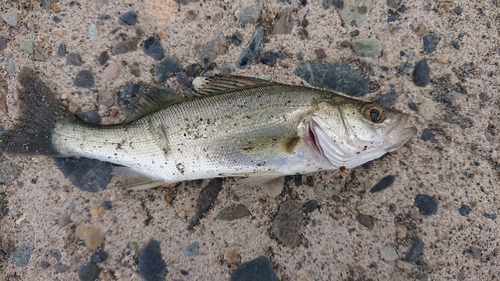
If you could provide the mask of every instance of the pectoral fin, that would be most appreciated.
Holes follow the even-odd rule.
[[[296,136],[290,137],[272,137],[256,139],[250,139],[242,141],[238,144],[238,149],[243,152],[249,154],[257,155],[261,155],[262,157],[271,156],[289,155],[292,154],[300,140],[300,137]]]
[[[256,174],[234,174],[230,176],[245,177],[236,181],[239,187],[260,187],[265,194],[271,197],[275,197],[279,195],[282,191],[284,186],[284,178],[283,174],[272,171]]]
[[[135,190],[133,191],[148,189],[153,188],[170,185],[164,181],[160,180],[153,180],[127,167],[118,166],[113,168],[113,177],[117,185],[124,189],[129,190]]]

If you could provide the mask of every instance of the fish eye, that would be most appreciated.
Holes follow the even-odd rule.
[[[379,123],[383,121],[384,120],[383,111],[381,107],[379,105],[375,104],[368,104],[364,106],[362,110],[364,116],[368,119],[375,123]]]

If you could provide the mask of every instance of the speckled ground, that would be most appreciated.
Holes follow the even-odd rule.
[[[7,73],[13,61],[20,67],[29,66],[42,73],[42,78],[73,110],[97,109],[104,122],[123,121],[123,115],[109,117],[115,106],[96,105],[99,91],[107,90],[114,95],[123,84],[141,81],[155,83],[154,60],[143,53],[140,46],[137,51],[112,56],[106,65],[100,66],[97,57],[124,39],[136,36],[142,41],[155,34],[159,36],[166,55],[176,57],[184,67],[197,62],[196,48],[222,34],[229,37],[237,30],[243,35],[242,45],[228,44],[224,52],[215,58],[216,67],[207,74],[218,73],[223,61],[230,62],[235,75],[271,75],[274,80],[290,84],[301,83],[293,72],[301,62],[295,58],[300,51],[304,62],[317,59],[315,50],[323,48],[328,62],[346,61],[361,71],[370,84],[370,93],[363,98],[374,99],[394,88],[399,98],[394,107],[409,113],[419,132],[405,147],[372,163],[343,173],[327,172],[312,174],[315,184],[322,183],[326,188],[322,196],[306,183],[296,188],[292,182],[278,198],[269,198],[256,188],[234,189],[228,181],[211,210],[192,232],[186,229],[203,183],[184,183],[172,190],[160,189],[130,192],[114,187],[95,193],[83,192],[73,186],[56,167],[51,157],[0,157],[0,280],[78,280],[78,267],[90,261],[93,251],[74,233],[78,225],[91,225],[101,230],[105,238],[102,247],[110,257],[100,265],[100,280],[140,280],[137,267],[138,251],[151,240],[158,240],[168,269],[166,280],[227,280],[239,263],[234,253],[240,254],[242,263],[262,255],[269,257],[279,280],[495,280],[500,278],[500,242],[498,225],[500,168],[495,151],[499,150],[499,36],[500,26],[498,1],[425,1],[403,1],[407,11],[397,12],[383,1],[374,1],[365,26],[355,27],[343,22],[335,4],[324,10],[321,1],[262,1],[263,9],[258,23],[237,27],[235,12],[253,3],[245,1],[205,1],[182,4],[168,0],[128,1],[62,1],[58,3],[47,1],[1,1],[1,13],[18,13],[17,26],[0,23],[0,35],[9,40],[0,57],[0,121],[8,129],[16,115],[17,72]],[[291,197],[299,204],[315,199],[321,207],[307,216],[300,245],[291,249],[270,236],[271,222],[278,211],[278,205]],[[271,67],[258,62],[245,69],[235,69],[234,64],[259,22],[265,27],[265,39],[260,47],[261,52],[284,50],[289,56]],[[360,57],[350,48],[341,47],[341,41],[376,38],[381,42],[382,56],[377,59]],[[411,75],[400,72],[397,68],[409,62],[414,65],[424,57],[429,62],[431,82],[425,87],[415,87]],[[230,222],[215,219],[220,211],[233,203],[246,205],[252,215]],[[289,34],[275,35],[271,33],[280,11],[291,7],[294,27]],[[438,212],[429,216],[422,215],[414,205],[416,194],[425,194],[438,199]],[[20,268],[8,257],[26,241],[35,247],[28,263]],[[81,53],[82,66],[66,66],[66,57],[56,56],[59,43],[66,43],[67,51]],[[95,86],[89,89],[75,87],[73,80],[79,70],[89,70],[95,77]],[[404,260],[413,240],[418,238],[424,243],[423,251],[414,264]],[[100,75],[111,60],[122,65],[120,75],[112,81],[105,81]],[[395,184],[377,194],[367,191],[386,175],[395,175]],[[119,21],[118,16],[128,10],[138,11],[138,23],[130,26]],[[424,53],[422,36],[433,34],[437,40],[436,50]],[[387,243],[395,248],[398,258],[394,261],[385,261],[380,252]],[[33,40],[40,52],[33,54],[23,53],[22,46],[24,40]],[[186,257],[182,251],[193,242],[199,242],[199,256]],[[357,221],[360,214],[368,215],[373,224],[371,229]],[[93,23],[97,26],[98,40],[89,39],[89,27]],[[140,77],[133,76],[128,69],[136,61],[141,71]],[[165,84],[181,91],[185,89],[171,77]],[[426,127],[435,136],[424,142],[420,137]],[[472,210],[464,217],[459,211],[463,204]],[[69,215],[70,223],[64,226],[60,221],[61,215]],[[408,108],[410,100],[419,106],[418,113]],[[112,209],[100,208],[105,200],[111,203]],[[303,25],[309,34],[304,41]],[[54,15],[62,19],[59,24],[53,20]],[[412,49],[415,53],[409,58],[405,55]]]

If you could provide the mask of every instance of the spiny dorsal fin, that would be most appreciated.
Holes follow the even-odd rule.
[[[229,75],[223,75],[219,74],[211,77],[207,77],[201,78],[203,83],[197,87],[199,87],[198,94],[201,95],[207,95],[218,94],[230,91],[252,88],[262,86],[267,86],[279,84],[280,83],[273,82],[266,80],[256,78],[239,76]]]
[[[128,121],[133,121],[164,108],[182,101],[184,98],[178,95],[174,91],[173,93],[156,87],[145,83],[140,83],[137,95],[139,96],[136,102],[132,104],[125,105],[129,112],[130,120]]]

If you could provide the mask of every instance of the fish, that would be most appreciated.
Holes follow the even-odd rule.
[[[185,98],[144,85],[145,93],[134,103],[127,104],[131,119],[123,124],[103,125],[87,123],[69,112],[59,101],[49,87],[44,83],[33,69],[24,66],[17,77],[22,87],[18,92],[19,116],[14,125],[0,136],[0,152],[27,155],[47,155],[55,157],[84,157],[112,163],[132,170],[150,180],[141,187],[146,188],[192,180],[227,177],[240,178],[242,184],[257,185],[282,186],[284,176],[322,171],[350,169],[399,149],[416,134],[416,128],[409,124],[409,115],[393,109],[383,107],[376,103],[351,98],[336,92],[303,86],[289,85],[250,77],[219,75],[202,79],[203,85],[195,97]]]

